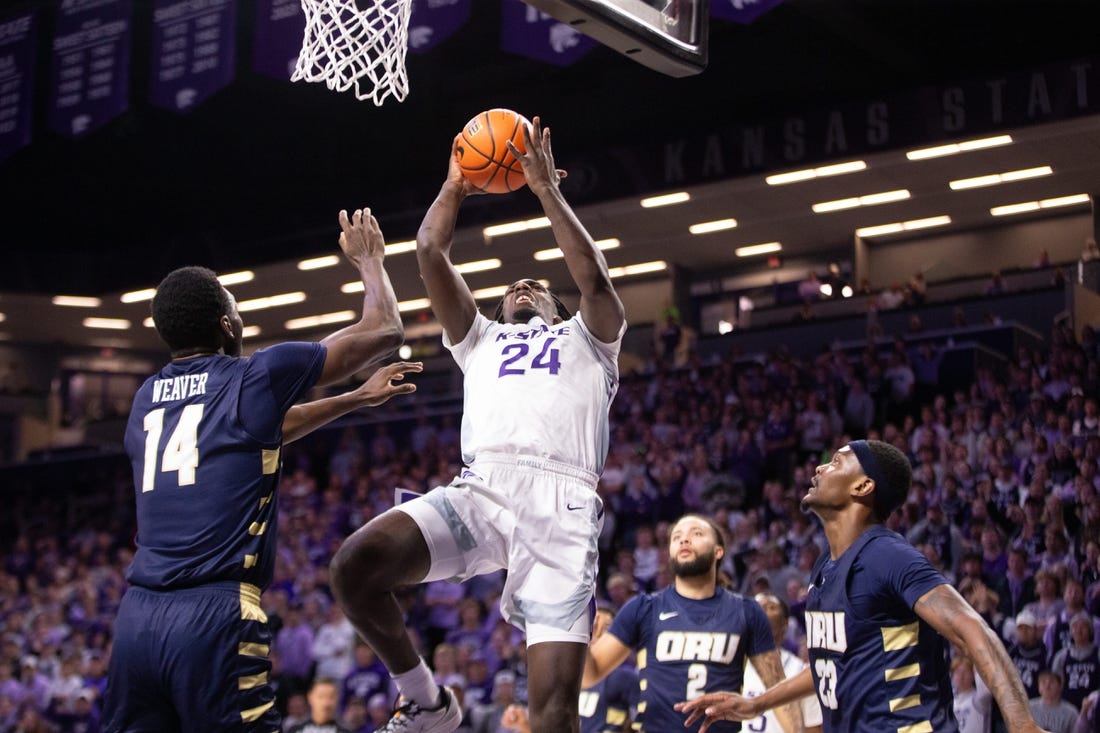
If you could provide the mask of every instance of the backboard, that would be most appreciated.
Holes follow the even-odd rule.
[[[708,57],[709,0],[523,0],[528,4],[644,65],[671,76],[681,77],[700,73],[705,69]]]

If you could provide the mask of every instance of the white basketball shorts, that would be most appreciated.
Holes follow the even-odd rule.
[[[430,550],[431,566],[424,582],[446,579],[460,581],[503,568],[507,570],[500,606],[503,617],[526,634],[528,645],[550,641],[589,642],[591,619],[589,606],[594,593],[598,556],[597,540],[603,520],[602,502],[595,491],[598,476],[586,470],[547,459],[505,454],[481,455],[452,482],[394,508],[408,514],[418,525]]]

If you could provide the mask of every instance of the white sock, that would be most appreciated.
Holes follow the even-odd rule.
[[[420,659],[419,664],[413,668],[403,673],[393,675],[393,679],[400,693],[408,700],[414,701],[423,708],[431,709],[439,706],[441,699],[440,689],[424,660]]]

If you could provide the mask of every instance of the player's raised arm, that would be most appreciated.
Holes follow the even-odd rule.
[[[557,244],[562,251],[569,271],[581,295],[579,309],[587,328],[600,340],[609,344],[617,339],[625,319],[624,308],[612,285],[605,258],[560,191],[559,185],[563,172],[555,168],[551,145],[549,128],[542,128],[539,116],[534,116],[530,127],[525,127],[526,152],[522,153],[510,141],[506,142],[510,150],[522,163],[528,187],[538,198],[549,221]]]
[[[420,271],[434,314],[452,343],[460,343],[468,332],[477,312],[476,302],[467,284],[451,262],[450,251],[453,242],[458,212],[464,199],[477,191],[463,175],[458,165],[455,147],[459,139],[457,135],[452,144],[447,177],[436,198],[424,216],[417,234],[417,258]]]
[[[357,388],[334,396],[292,406],[284,418],[282,429],[284,445],[299,439],[338,418],[357,409],[381,405],[393,396],[412,393],[417,389],[415,384],[403,383],[406,373],[423,371],[422,362],[395,362],[378,368]]]
[[[583,688],[591,687],[603,679],[626,660],[632,650],[615,636],[609,633],[603,633],[589,645],[583,676],[581,684]]]
[[[358,371],[389,356],[404,342],[404,331],[394,292],[383,263],[385,241],[377,221],[368,208],[355,210],[350,219],[344,210],[340,210],[339,219],[342,231],[338,242],[346,257],[359,272],[364,288],[362,312],[359,321],[328,336],[321,341],[327,348],[327,356],[318,385],[330,384],[346,378]]]
[[[1042,730],[1035,721],[1030,710],[1026,693],[1014,663],[993,631],[978,614],[951,585],[942,584],[925,593],[914,606],[915,612],[969,658],[997,702],[1010,733],[1037,733]]]

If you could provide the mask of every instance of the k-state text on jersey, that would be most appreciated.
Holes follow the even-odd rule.
[[[568,325],[549,326],[544,324],[525,330],[513,332],[501,332],[496,337],[496,341],[507,340],[528,340],[536,338],[545,333],[550,333],[557,336],[564,336],[569,335],[570,329]]]

